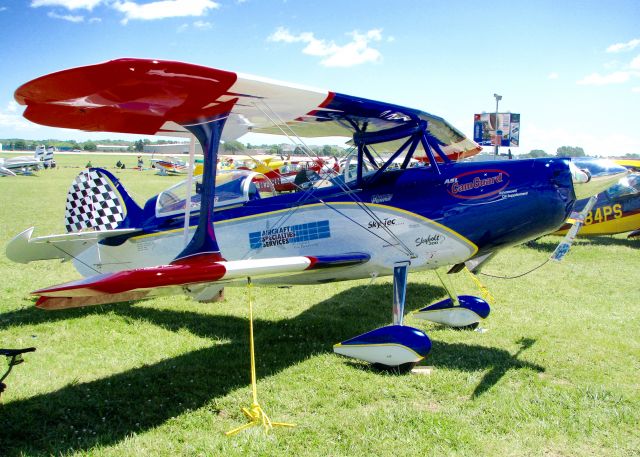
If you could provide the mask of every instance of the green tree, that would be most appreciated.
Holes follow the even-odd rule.
[[[242,151],[246,148],[245,147],[241,142],[231,140],[233,141],[226,141],[223,145],[223,150],[226,152],[234,153]]]
[[[583,157],[586,155],[582,147],[561,146],[557,149],[556,154],[559,157]]]
[[[23,140],[16,140],[13,144],[13,149],[16,150],[26,150],[27,148],[26,142]]]
[[[138,152],[142,152],[144,149],[144,144],[145,144],[143,140],[138,140],[134,142],[134,150]]]
[[[269,153],[272,155],[281,155],[282,151],[282,149],[280,145],[271,145],[269,148]]]
[[[544,151],[545,150],[536,149],[535,150],[531,150],[527,155],[528,157],[535,158],[542,157],[546,157],[551,156]]]
[[[83,143],[83,150],[93,152],[97,151],[97,144],[91,141],[87,141]]]

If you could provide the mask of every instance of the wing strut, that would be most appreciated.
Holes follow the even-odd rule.
[[[439,175],[438,161],[446,163],[452,162],[442,150],[436,139],[428,134],[428,122],[424,120],[417,120],[410,125],[404,125],[380,131],[366,132],[366,125],[354,133],[353,139],[358,149],[357,183],[360,187],[364,183],[363,172],[365,155],[369,162],[378,169],[374,175],[365,179],[368,184],[374,183],[403,152],[407,150],[406,156],[400,168],[406,169],[419,144],[421,144],[426,154],[432,170]],[[404,138],[408,138],[385,163],[380,166],[374,160],[367,145],[389,142]],[[354,124],[354,128],[358,127]]]
[[[218,150],[223,129],[229,113],[238,99],[236,98],[220,105],[220,114],[201,123],[190,125],[184,125],[200,142],[204,155],[204,170],[201,189],[202,193],[201,207],[198,224],[193,237],[190,242],[176,258],[174,262],[196,255],[205,254],[211,255],[211,260],[216,261],[224,260],[222,256],[215,236],[213,224],[215,189],[216,166]]]

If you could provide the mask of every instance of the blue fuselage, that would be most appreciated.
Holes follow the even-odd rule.
[[[375,271],[386,275],[394,263],[411,257],[415,269],[430,268],[460,262],[472,257],[525,241],[556,230],[569,215],[576,200],[567,160],[561,159],[533,159],[511,161],[451,163],[439,165],[439,170],[423,167],[386,171],[374,182],[367,182],[366,178],[361,186],[347,185],[349,192],[338,186],[321,187],[306,191],[253,200],[215,212],[215,229],[223,255],[229,260],[294,255],[321,255],[329,253],[364,252],[371,255]],[[103,245],[116,247],[128,241],[138,243],[137,250],[143,253],[157,248],[153,245],[143,246],[151,240],[175,238],[175,243],[182,239],[183,214],[157,218],[155,212],[157,197],[153,197],[138,214],[131,212],[121,227],[134,227],[141,230],[133,234],[106,240]],[[166,255],[169,262],[179,248],[166,248]],[[198,214],[192,211],[190,225],[197,224]],[[372,272],[363,267],[363,276]]]

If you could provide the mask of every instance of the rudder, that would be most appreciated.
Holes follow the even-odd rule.
[[[118,228],[129,228],[131,219],[141,214],[142,210],[131,198],[117,178],[107,171],[100,168],[88,168],[76,176],[67,194],[65,217],[65,226],[68,233],[88,230],[99,231],[111,230]]]

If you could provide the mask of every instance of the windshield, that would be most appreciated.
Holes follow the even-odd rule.
[[[275,196],[275,189],[270,180],[264,175],[246,170],[231,170],[229,171],[218,171],[216,178],[215,208],[223,209],[253,200]],[[187,199],[187,181],[185,180],[159,194],[156,203],[156,217],[163,217],[180,213],[184,213]],[[193,177],[190,195],[190,205],[191,211],[198,211],[200,207],[202,188],[202,175]]]
[[[640,173],[634,173],[620,179],[618,183],[610,187],[606,192],[609,198],[611,199],[623,197],[625,196],[636,195],[640,193]]]

